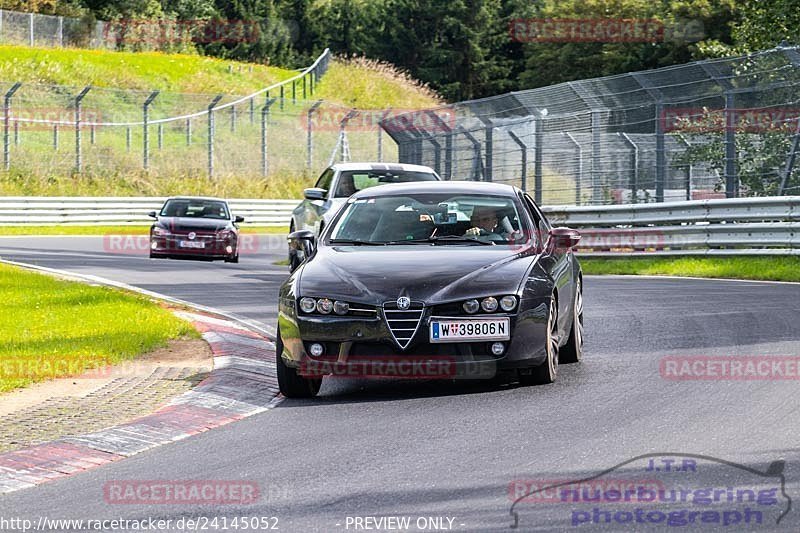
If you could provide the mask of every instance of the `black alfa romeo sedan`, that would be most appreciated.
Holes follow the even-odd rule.
[[[491,378],[500,370],[518,372],[522,383],[545,384],[555,381],[559,363],[575,363],[581,359],[583,336],[582,271],[573,251],[581,236],[573,229],[552,227],[532,199],[522,191],[509,185],[471,182],[429,182],[377,186],[354,194],[318,239],[307,229],[289,234],[290,252],[298,265],[280,289],[276,351],[280,391],[287,397],[316,396],[324,376],[382,376],[438,378]]]

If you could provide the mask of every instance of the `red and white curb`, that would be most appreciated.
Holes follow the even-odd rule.
[[[0,494],[27,488],[84,471],[242,419],[268,410],[284,399],[279,394],[275,365],[275,344],[264,335],[244,327],[233,321],[198,313],[176,312],[179,316],[192,322],[209,344],[214,356],[214,367],[208,377],[193,389],[175,398],[171,402],[155,412],[124,424],[80,436],[68,437],[10,452],[0,454]]]

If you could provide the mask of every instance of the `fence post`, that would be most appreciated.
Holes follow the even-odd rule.
[[[254,124],[255,118],[255,99],[254,97],[249,100],[249,115],[250,125]]]
[[[599,184],[600,180],[599,176],[601,169],[600,164],[601,158],[600,151],[601,145],[600,124],[601,120],[600,113],[593,109],[590,116],[591,124],[591,153],[592,151],[591,169],[592,204],[598,204],[602,202],[601,191]]]
[[[21,87],[21,83],[17,81],[6,93],[4,99],[3,113],[4,117],[4,129],[3,152],[4,169],[8,171],[10,167],[9,132],[10,112],[11,100],[15,92]]]
[[[512,131],[508,129],[508,134],[516,144],[520,147],[521,151],[521,189],[527,192],[527,145]]]
[[[582,147],[572,134],[568,132],[564,132],[564,135],[569,139],[576,149],[577,170],[575,182],[575,205],[581,205],[581,193],[583,177],[583,170]]]
[[[665,138],[664,121],[662,118],[664,115],[664,103],[659,99],[655,105],[656,115],[655,119],[656,125],[656,181],[655,186],[656,198],[656,202],[664,202],[664,191],[666,179],[667,164],[666,163]]]
[[[472,181],[482,181],[483,177],[483,169],[481,153],[481,144],[467,129],[462,126],[458,126],[458,130],[464,135],[473,146],[472,169]]]
[[[283,111],[284,109],[285,102],[284,101],[284,87],[282,84],[280,87],[280,100],[279,104],[280,106],[280,110]]]
[[[638,203],[638,197],[639,157],[639,147],[630,137],[627,133],[621,132],[623,133],[618,133],[632,150],[630,163],[632,168],[630,179],[631,199],[631,203]]]
[[[793,139],[791,149],[783,175],[778,193],[778,195],[784,195],[788,181],[790,178],[795,164],[797,152],[800,147],[800,118],[798,118],[798,122]]]
[[[346,129],[347,124],[358,112],[357,108],[352,108],[340,122],[339,141],[341,147],[340,160],[343,162],[350,160],[349,141],[347,140]]]
[[[214,108],[223,97],[223,95],[217,95],[210,103],[207,108],[208,114],[208,129],[207,150],[208,162],[207,160],[208,174],[209,178],[213,178],[214,170],[214,134],[215,130],[214,125]]]
[[[187,118],[186,121],[186,146],[190,146],[192,142],[191,118]]]
[[[153,91],[146,99],[143,104],[143,168],[148,171],[149,165],[149,106],[158,95],[160,91]]]
[[[163,145],[163,124],[159,122],[158,127],[158,149],[162,151]]]
[[[75,167],[77,173],[82,173],[82,157],[81,134],[81,110],[82,100],[91,89],[91,86],[86,86],[75,98],[75,148],[76,152]]]
[[[296,80],[293,80],[292,83],[292,99],[293,105],[296,105],[297,101],[296,96]]]
[[[29,45],[30,47],[34,47],[35,40],[34,35],[34,13],[29,13]]]
[[[59,47],[63,47],[63,16],[59,16],[58,19],[58,31]]]
[[[687,201],[692,199],[692,189],[693,167],[691,162],[688,162],[686,166],[686,199]],[[691,143],[681,134],[677,134],[676,137],[678,139],[687,147],[687,149],[691,148]]]
[[[236,112],[235,105],[232,105],[230,109],[231,109],[231,126],[230,128],[232,133],[236,133]]]
[[[312,167],[313,145],[313,139],[312,135],[313,129],[313,114],[318,107],[322,104],[323,100],[317,100],[309,109],[307,113],[307,158],[306,167],[310,169]]]
[[[377,133],[377,161],[382,163],[383,157],[383,129],[382,124],[386,119],[390,113],[390,109],[386,109],[382,114],[378,124]]]
[[[96,127],[93,123],[90,127],[90,144],[95,146],[96,142]]]
[[[534,158],[534,199],[537,204],[541,204],[543,196],[543,146],[544,142],[543,117],[546,116],[546,110],[538,111],[534,116]]]
[[[129,153],[131,150],[132,131],[130,126],[129,125],[126,129],[126,149]]]
[[[493,132],[494,128],[490,119],[478,117],[485,126],[485,165],[484,180],[489,182],[493,181]]]
[[[307,75],[304,74],[302,78],[302,94],[304,101],[307,97],[307,86],[306,88],[307,83],[306,81]]]
[[[434,169],[437,174],[441,174],[441,155],[442,149],[441,145],[437,140],[432,137],[426,139],[433,145],[434,149]]]
[[[57,151],[59,146],[59,133],[58,124],[54,124],[53,127],[53,147],[54,151]]]
[[[275,102],[275,98],[270,99],[268,98],[261,111],[261,151],[262,159],[261,164],[262,176],[266,177],[268,172],[268,159],[267,155],[268,151],[267,136],[267,129],[270,106]]]
[[[725,94],[725,164],[726,198],[738,198],[737,154],[735,140],[736,116],[734,92],[729,90]]]

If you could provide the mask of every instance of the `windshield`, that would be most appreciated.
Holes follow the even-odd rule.
[[[499,196],[448,194],[421,194],[362,198],[349,202],[331,233],[330,242],[334,244],[338,243],[403,244],[414,242],[435,242],[459,244],[468,244],[472,241],[500,245],[516,244],[525,240],[526,228],[521,226],[521,220],[516,203],[512,198]]]
[[[160,216],[169,217],[184,217],[214,219],[222,220],[225,219],[231,219],[225,202],[216,200],[188,199],[173,199],[167,201],[161,211]]]
[[[335,194],[336,198],[346,198],[359,191],[367,188],[385,184],[421,181],[437,181],[436,175],[428,172],[406,171],[386,171],[364,170],[357,170],[353,171],[342,171],[340,174]]]

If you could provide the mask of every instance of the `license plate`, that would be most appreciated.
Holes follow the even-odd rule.
[[[510,329],[509,318],[464,320],[458,319],[434,319],[430,323],[430,342],[453,342],[507,340],[510,338]]]
[[[192,248],[201,249],[205,247],[205,243],[204,242],[192,241],[179,241],[179,247],[184,248]]]

